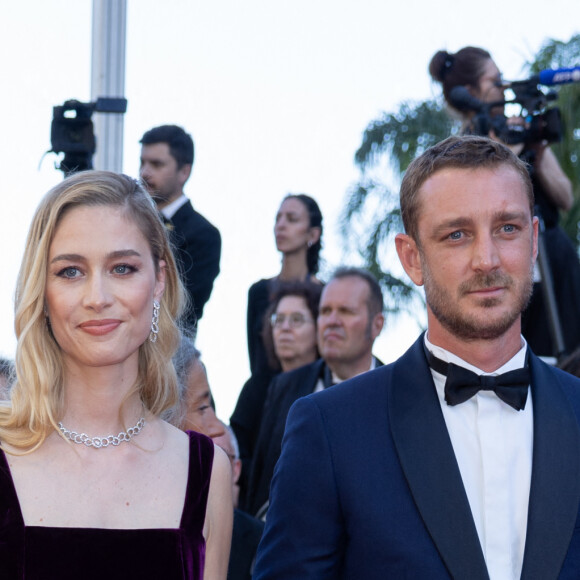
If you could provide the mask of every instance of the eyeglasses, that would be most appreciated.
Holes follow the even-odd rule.
[[[305,317],[301,312],[295,312],[288,315],[282,314],[278,314],[274,313],[271,317],[271,325],[275,328],[279,328],[283,326],[285,321],[288,320],[288,323],[291,328],[297,328],[308,322],[313,322],[313,320]]]

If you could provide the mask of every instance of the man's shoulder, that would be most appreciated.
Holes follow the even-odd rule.
[[[532,369],[535,370],[535,377],[545,381],[548,376],[562,388],[569,398],[580,404],[580,378],[558,368],[550,365],[541,360],[540,358],[532,355]]]
[[[276,388],[283,388],[288,385],[301,383],[305,380],[311,379],[315,383],[319,377],[325,364],[324,359],[317,359],[316,361],[289,371],[281,373],[273,378],[272,385]]]
[[[272,380],[268,388],[267,402],[268,412],[277,415],[282,412],[286,413],[296,399],[312,394],[314,390],[319,377],[321,376],[323,367],[325,363],[322,359],[318,359],[317,361],[290,371],[278,374]]]
[[[196,231],[204,231],[204,235],[215,235],[220,236],[219,231],[208,219],[194,209],[189,198],[177,211],[172,218],[172,222],[177,226],[180,224],[187,225],[195,225]]]
[[[317,404],[324,405],[344,404],[345,400],[359,401],[364,403],[377,392],[385,392],[391,381],[390,377],[392,373],[393,367],[398,361],[387,365],[382,365],[354,377],[324,390],[313,394],[311,396]]]
[[[263,521],[248,514],[238,509],[234,509],[234,528],[239,535],[250,535],[257,536],[258,541],[262,533],[264,527],[264,523]]]

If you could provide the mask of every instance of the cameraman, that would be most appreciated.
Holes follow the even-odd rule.
[[[560,210],[569,210],[574,202],[571,182],[564,173],[547,142],[514,143],[515,138],[506,143],[516,154],[529,163],[537,209],[546,227],[544,236],[566,352],[572,352],[580,343],[580,263],[575,249],[570,239],[558,225]],[[443,94],[452,114],[463,120],[462,133],[485,134],[491,138],[501,141],[493,127],[501,127],[505,118],[502,104],[489,110],[489,123],[482,123],[474,107],[470,110],[468,99],[474,97],[473,102],[491,103],[504,101],[504,91],[500,71],[487,50],[475,47],[465,47],[455,53],[440,50],[432,57],[429,67],[430,77],[442,85]],[[522,332],[534,352],[542,356],[558,356],[551,337],[541,284],[536,278],[532,298],[522,320]],[[510,133],[517,135],[517,128],[524,128],[525,124],[523,117],[510,117],[505,122]],[[465,87],[468,96],[464,103],[458,103],[451,93],[455,87]]]

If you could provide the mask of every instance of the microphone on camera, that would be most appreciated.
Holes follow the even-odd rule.
[[[569,83],[580,82],[580,67],[574,67],[570,68],[548,69],[539,72],[538,76],[538,83],[543,85],[550,86]]]
[[[456,86],[449,92],[449,103],[459,111],[479,111],[484,107],[484,103],[472,95],[465,86]]]
[[[521,81],[516,81],[506,84],[507,87],[515,88],[520,87],[524,88],[536,85],[553,86],[578,82],[580,82],[580,67],[572,67],[570,68],[546,69],[533,76],[527,80]]]

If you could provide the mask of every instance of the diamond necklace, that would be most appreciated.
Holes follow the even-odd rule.
[[[66,439],[74,443],[96,448],[107,447],[110,445],[117,446],[124,441],[129,442],[133,437],[137,436],[145,425],[145,420],[142,416],[135,426],[131,427],[126,431],[119,432],[118,435],[110,435],[103,437],[90,437],[84,433],[79,433],[66,429],[60,421],[58,424],[59,430]]]

